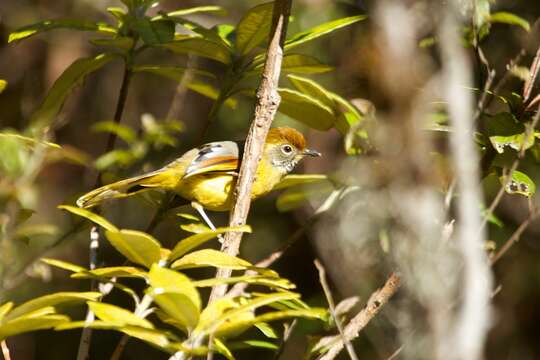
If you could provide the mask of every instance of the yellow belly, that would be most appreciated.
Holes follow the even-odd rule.
[[[236,183],[236,177],[226,174],[209,173],[192,176],[182,180],[175,190],[180,196],[190,201],[197,201],[205,208],[212,211],[227,211],[231,209],[233,193]],[[261,181],[261,176],[254,180],[251,199],[253,200],[271,191],[274,186],[280,179],[271,177],[266,177],[266,181]]]

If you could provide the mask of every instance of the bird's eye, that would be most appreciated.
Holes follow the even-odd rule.
[[[283,153],[287,154],[287,155],[291,153],[292,153],[293,149],[292,146],[288,145],[283,145],[282,148]]]

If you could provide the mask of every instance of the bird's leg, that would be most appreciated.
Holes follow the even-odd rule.
[[[203,206],[199,203],[194,201],[190,204],[200,215],[205,222],[211,230],[215,231],[217,229],[216,228],[204,210]],[[224,240],[221,234],[218,237],[220,243],[223,243]]]

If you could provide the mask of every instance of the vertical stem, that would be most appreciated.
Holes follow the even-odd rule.
[[[11,356],[10,353],[6,340],[4,340],[0,342],[0,345],[2,350],[2,354],[4,358],[4,360],[11,360]]]
[[[121,122],[122,116],[124,111],[128,93],[129,86],[133,74],[131,66],[132,62],[133,48],[127,55],[124,64],[124,70],[114,117],[114,122],[118,124]],[[89,359],[89,353],[92,334],[92,329],[88,327],[84,327],[82,332],[78,351],[77,360],[84,360]],[[93,226],[90,232],[90,268],[95,268],[97,265],[98,254],[100,235],[99,229],[95,226]],[[111,133],[108,138],[105,153],[111,151],[114,147],[117,137],[116,133]],[[87,324],[93,322],[94,318],[93,312],[88,308],[85,320]],[[96,180],[96,187],[101,186],[101,173],[99,173]],[[96,287],[96,283],[92,283],[92,289]],[[137,43],[135,39],[134,44]]]

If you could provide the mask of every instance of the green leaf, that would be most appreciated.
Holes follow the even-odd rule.
[[[115,135],[129,144],[133,143],[136,139],[136,134],[134,130],[129,127],[125,125],[119,124],[113,121],[102,121],[94,124],[91,128],[93,131],[100,132],[105,132],[110,133]]]
[[[535,135],[531,132],[525,140],[526,132],[518,134],[509,136],[494,136],[488,137],[495,150],[499,153],[503,153],[506,147],[509,147],[519,152],[523,148],[526,150],[530,148],[534,145],[535,139]]]
[[[162,259],[161,254],[161,247],[159,242],[155,238],[148,234],[140,231],[130,230],[111,231],[109,230],[105,232],[107,238],[116,249],[130,261],[150,268],[153,264],[157,263]]]
[[[279,338],[278,334],[275,331],[268,323],[264,322],[259,322],[261,323],[255,323],[254,326],[263,333],[263,335],[269,338],[275,339]]]
[[[152,329],[155,327],[148,320],[144,319],[129,311],[117,306],[109,304],[98,302],[88,302],[89,307],[96,315],[99,319],[107,323],[110,323],[120,327],[128,325],[136,326],[144,328],[148,328]]]
[[[99,268],[92,270],[88,270],[80,271],[76,273],[71,275],[72,278],[92,278],[96,277],[111,278],[115,277],[122,278],[137,278],[146,279],[147,273],[139,268],[128,266],[118,266],[116,267],[107,267]]]
[[[3,80],[0,79],[0,94],[5,90],[8,84],[7,81]]]
[[[489,14],[488,21],[492,23],[501,23],[518,26],[522,28],[526,31],[529,32],[531,28],[529,22],[515,14],[507,12],[498,12]]]
[[[99,292],[59,292],[53,294],[42,296],[28,301],[16,307],[6,316],[6,320],[15,318],[45,307],[69,304],[74,303],[83,302],[100,298],[103,295]]]
[[[265,286],[273,288],[285,289],[289,290],[295,288],[295,285],[288,280],[283,278],[275,277],[262,276],[248,275],[243,276],[224,278],[214,278],[196,281],[193,281],[194,286],[199,287],[209,287],[222,284],[232,284],[241,282],[249,284]]]
[[[245,55],[269,38],[269,34],[272,22],[273,2],[269,2],[254,7],[249,10],[240,21],[237,26],[236,35],[236,51],[241,55]]]
[[[282,68],[283,72],[303,74],[316,74],[328,72],[334,69],[333,67],[325,64],[320,61],[316,58],[308,55],[298,54],[288,54],[283,57]]]
[[[208,231],[202,232],[188,237],[182,240],[176,245],[172,251],[168,260],[171,261],[175,260],[187,253],[193,249],[214,238],[221,234],[231,231],[242,232],[246,232],[251,233],[251,227],[247,225],[232,227],[224,227],[218,228],[214,231],[209,229]]]
[[[280,194],[276,202],[277,211],[283,212],[290,211],[304,205],[308,200],[327,196],[334,190],[334,186],[329,182],[319,182],[317,183],[313,183],[308,186],[301,186],[290,188]]]
[[[300,92],[290,89],[280,88],[278,91],[281,97],[281,102],[279,108],[280,112],[312,128],[324,131],[332,128],[336,120],[332,109],[316,99]]]
[[[166,15],[170,17],[175,17],[173,16],[179,17],[204,12],[210,12],[225,15],[227,11],[223,8],[219,6],[207,5],[209,6],[200,6],[189,8],[184,9],[180,9],[167,13]]]
[[[135,66],[133,70],[135,72],[146,72],[151,73],[175,80],[179,82],[182,81],[186,71],[189,71],[184,67],[174,66],[152,65],[146,65],[142,66]],[[203,70],[193,69],[188,70],[194,75],[214,80],[216,78],[214,74]]]
[[[527,197],[531,197],[535,194],[536,188],[535,184],[531,178],[524,173],[516,170],[511,174],[511,179],[505,187],[505,191],[510,194],[518,194],[523,195]],[[500,177],[501,184],[505,184],[505,176]]]
[[[213,339],[215,350],[225,357],[228,360],[235,360],[235,358],[232,353],[223,342],[216,337],[213,338]]]
[[[230,49],[223,44],[200,37],[190,37],[174,41],[161,45],[175,53],[182,54],[192,54],[217,61],[224,64],[229,65],[232,60]]]
[[[39,129],[48,126],[53,123],[64,102],[71,91],[77,86],[81,84],[87,75],[97,70],[117,57],[117,55],[111,54],[101,54],[91,58],[79,59],[72,63],[60,76],[54,83],[48,92],[46,97],[38,109],[32,114],[31,122],[33,127]]]
[[[104,218],[88,210],[72,206],[66,205],[61,205],[57,208],[68,211],[74,214],[85,218],[99,225],[105,229],[109,231],[119,231],[114,225]]]
[[[284,177],[272,190],[278,190],[296,186],[309,184],[329,181],[328,176],[323,174],[289,174]]]
[[[244,340],[240,341],[237,341],[228,343],[230,349],[235,350],[258,348],[271,350],[275,350],[279,349],[279,346],[271,342],[258,340]]]
[[[129,37],[121,36],[116,37],[108,39],[103,38],[103,39],[92,39],[88,40],[94,45],[99,46],[116,48],[121,50],[126,51],[130,50],[133,46],[133,39]]]
[[[173,269],[182,269],[204,267],[212,266],[213,267],[241,270],[246,269],[252,266],[252,264],[242,259],[227,254],[223,252],[211,249],[205,249],[190,253],[175,261],[171,266]]]
[[[116,29],[113,27],[105,23],[97,23],[85,20],[65,19],[58,19],[56,20],[46,20],[20,28],[10,34],[8,39],[8,43],[25,39],[42,32],[58,29],[65,29],[97,32],[112,35],[116,34]]]
[[[0,325],[0,340],[19,334],[37,330],[53,328],[58,325],[70,321],[69,317],[62,315],[45,315],[38,317],[21,317]]]
[[[207,321],[201,321],[196,330],[196,331],[207,334],[215,332],[218,327],[221,333],[228,332],[232,332],[239,328],[244,328],[247,323],[256,323],[265,321],[267,320],[254,321],[255,317],[242,318],[241,314],[249,314],[254,310],[258,308],[278,301],[299,298],[299,294],[288,292],[279,292],[261,296],[247,301],[241,305],[224,312],[220,315],[213,317]]]
[[[222,298],[211,302],[202,312],[197,327],[193,333],[204,331],[205,327],[209,326],[218,318],[228,311],[238,308],[246,303],[245,298]],[[226,332],[222,332],[220,326],[217,326],[214,331],[214,336],[225,338],[236,337],[249,328],[250,326],[238,327]],[[236,313],[235,320],[247,321],[254,318],[254,312],[250,309],[245,309],[247,310],[237,314]]]
[[[175,24],[173,21],[166,19],[151,20],[148,16],[143,18],[135,18],[130,25],[141,37],[145,44],[153,46],[170,42],[174,39],[175,28]]]
[[[163,311],[188,329],[192,329],[198,324],[201,307],[201,301],[199,293],[191,281],[184,275],[175,271],[154,265],[149,272],[149,282],[151,286],[149,290],[155,301]]]
[[[2,304],[0,307],[0,323],[1,323],[5,315],[13,308],[14,304],[13,302],[9,302]]]
[[[296,34],[285,42],[285,52],[297,46],[320,37],[334,31],[339,29],[350,25],[363,20],[368,17],[364,15],[357,15],[336,20],[321,24],[310,29],[306,31]]]
[[[333,110],[335,104],[333,100],[329,95],[326,89],[313,80],[295,75],[290,74],[286,76],[291,82],[297,90],[304,94],[309,96],[317,100],[325,105]]]
[[[45,264],[59,268],[65,270],[70,271],[75,273],[88,270],[86,268],[67,262],[59,260],[46,258],[43,258],[39,260],[45,263]]]

